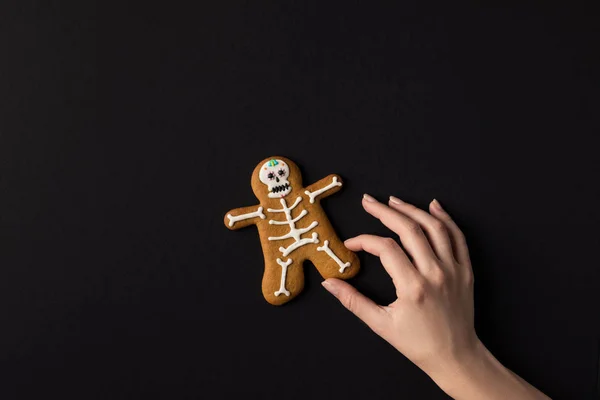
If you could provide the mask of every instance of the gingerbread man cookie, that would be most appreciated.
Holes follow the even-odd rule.
[[[224,218],[224,224],[233,231],[250,225],[257,225],[265,261],[265,268],[262,284],[262,291],[266,300],[273,305],[281,305],[296,297],[304,287],[303,261],[310,260],[325,279],[333,277],[344,279],[353,277],[359,271],[359,260],[355,253],[347,249],[337,236],[318,201],[340,190],[342,182],[339,176],[331,175],[307,187],[303,187],[301,174],[298,167],[289,159],[282,157],[271,157],[258,164],[252,175],[251,184],[254,194],[259,199],[260,205],[239,208],[229,211]]]

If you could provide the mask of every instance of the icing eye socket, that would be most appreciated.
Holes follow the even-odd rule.
[[[267,176],[268,179],[273,180],[275,178],[275,174],[273,172],[269,172]]]
[[[279,176],[283,176],[285,175],[285,171],[282,169],[281,168],[278,172]]]

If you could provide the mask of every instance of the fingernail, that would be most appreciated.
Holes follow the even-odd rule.
[[[369,202],[376,202],[376,199],[369,195],[365,193],[363,196],[364,199]]]
[[[398,198],[394,196],[390,196],[389,199],[391,203],[395,204],[400,205],[404,204],[404,202]]]
[[[338,290],[339,289],[336,284],[328,280],[324,280],[321,284],[325,289],[335,296],[337,296]]]
[[[432,202],[433,207],[439,211],[444,211],[444,210],[441,205],[436,198]]]

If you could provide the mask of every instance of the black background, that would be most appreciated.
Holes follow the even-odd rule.
[[[469,238],[476,278],[476,326],[480,338],[503,363],[556,399],[597,399],[600,316],[598,149],[591,139],[600,133],[599,15],[583,7],[558,8],[543,3],[517,6],[447,2],[356,3],[256,2],[125,3],[107,4],[23,1],[3,4],[0,14],[0,395],[1,399],[66,398],[89,399],[151,398],[176,399],[241,398],[447,399],[428,377],[344,309],[321,286],[316,269],[306,264],[307,287],[302,295],[284,307],[269,306],[261,296],[262,256],[255,228],[230,233],[222,224],[223,213],[234,207],[257,204],[249,184],[251,171],[262,158],[277,154],[290,157],[302,167],[306,185],[334,172],[346,179],[345,188],[323,204],[342,239],[364,232],[389,235],[385,228],[361,210],[360,197],[365,191],[384,201],[390,193],[423,207],[435,196],[452,213]],[[376,259],[362,254],[363,271],[351,282],[380,303],[393,300],[393,286]]]

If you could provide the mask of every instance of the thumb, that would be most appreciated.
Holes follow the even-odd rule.
[[[342,304],[345,307],[368,325],[371,329],[377,333],[381,332],[383,326],[387,315],[386,311],[367,297],[358,291],[352,286],[346,282],[335,278],[330,278],[322,282],[323,287],[338,299]]]

